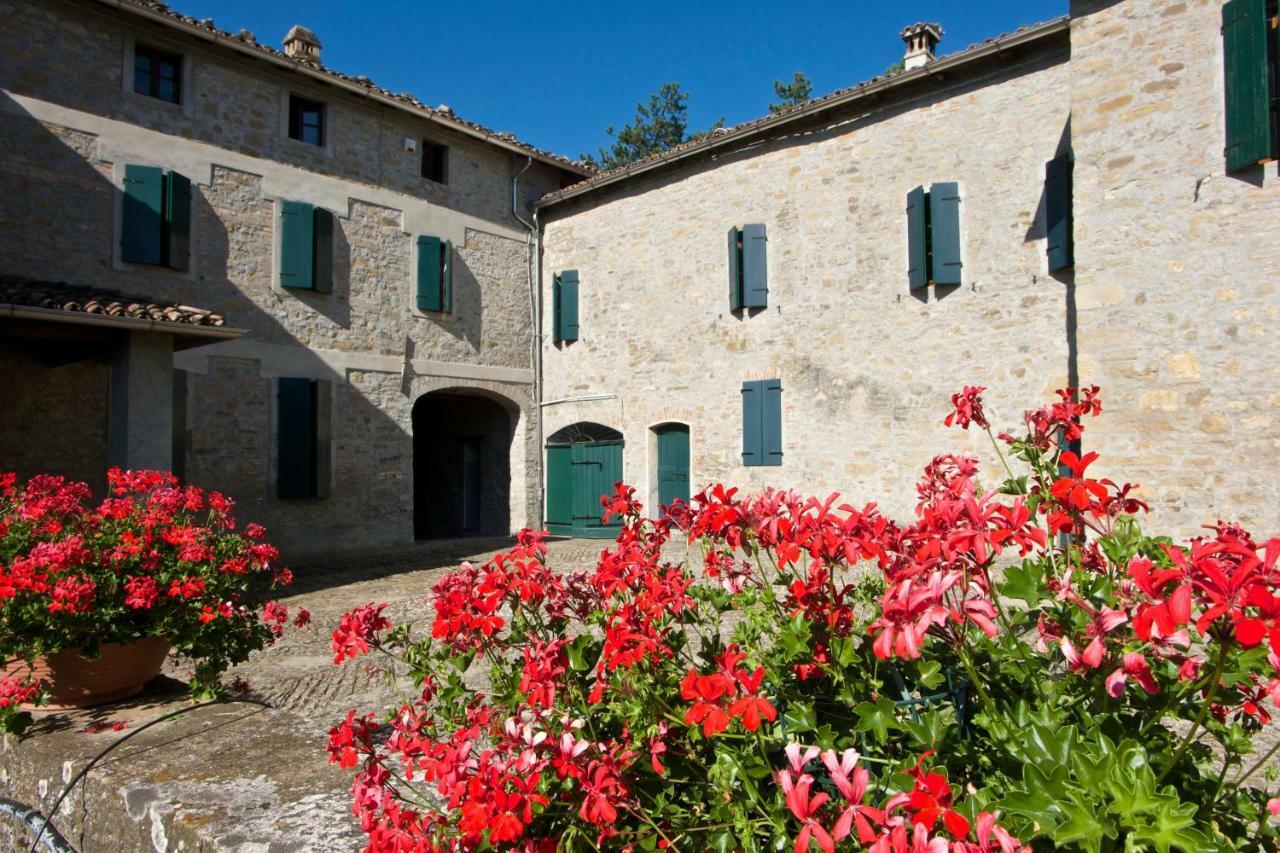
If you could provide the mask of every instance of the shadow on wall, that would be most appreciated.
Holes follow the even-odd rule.
[[[91,134],[42,124],[8,96],[0,92],[0,192],[6,200],[0,220],[0,270],[40,280],[87,284],[213,310],[224,315],[229,327],[248,329],[247,342],[303,345],[289,350],[284,375],[333,382],[332,495],[323,498],[279,500],[275,481],[277,373],[263,374],[256,359],[204,358],[207,371],[188,375],[187,424],[174,426],[183,435],[189,482],[236,497],[240,521],[265,523],[272,541],[286,551],[340,551],[413,542],[415,470],[431,479],[434,466],[415,465],[410,392],[399,373],[337,372],[304,346],[338,349],[334,342],[355,343],[354,350],[402,357],[404,340],[379,329],[380,316],[399,329],[407,292],[386,293],[385,282],[366,275],[361,264],[387,239],[411,240],[405,234],[355,234],[353,228],[387,228],[351,218],[335,218],[336,263],[331,295],[272,289],[274,207],[261,197],[259,177],[215,168],[212,185],[193,182],[192,272],[116,262],[118,193],[110,175],[123,164],[95,164],[99,141]],[[71,456],[85,436],[32,425],[21,430],[22,447],[5,446],[0,467],[22,468],[25,460],[44,467],[50,459]],[[480,282],[460,257],[455,256],[456,314],[435,324],[479,347],[482,306]],[[85,405],[62,392],[72,382],[51,380],[29,408],[51,421],[83,419]],[[495,465],[484,481],[501,513],[486,508],[479,530],[507,534],[509,470],[500,476]],[[471,411],[442,412],[444,421],[465,426]],[[56,368],[67,375],[87,369],[83,361]],[[504,442],[511,446],[510,418]],[[475,413],[486,425],[492,415]],[[91,440],[105,443],[105,430]],[[236,211],[224,221],[221,210]]]

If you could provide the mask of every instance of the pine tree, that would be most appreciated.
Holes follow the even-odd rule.
[[[800,105],[811,99],[812,95],[812,84],[802,71],[796,71],[790,84],[775,79],[773,86],[775,95],[780,101],[769,104],[769,113],[774,114],[783,112]]]
[[[617,130],[611,125],[605,132],[615,140],[609,148],[600,148],[598,156],[582,155],[582,160],[599,169],[606,170],[616,168],[661,152],[681,143],[698,138],[723,125],[723,117],[709,129],[692,135],[688,135],[687,106],[688,95],[677,82],[667,82],[649,98],[648,104],[638,103],[636,115],[633,122]]]

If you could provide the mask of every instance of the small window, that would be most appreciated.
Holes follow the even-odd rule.
[[[728,231],[728,244],[730,299],[730,311],[737,311],[743,308],[767,308],[768,283],[767,279],[766,230],[764,224],[748,224],[741,228],[733,227]]]
[[[165,52],[141,45],[136,45],[134,53],[134,93],[152,97],[177,105],[180,101],[182,56]]]
[[[289,134],[290,138],[318,146],[324,147],[324,120],[325,108],[322,103],[303,98],[296,95],[289,95]]]
[[[423,139],[423,145],[421,167],[422,177],[435,182],[443,184],[447,183],[447,173],[448,147]]]
[[[960,228],[960,196],[957,183],[952,182],[934,183],[927,191],[924,187],[915,187],[907,196],[909,285],[911,290],[923,289],[930,285],[959,285],[962,281],[961,239]]]
[[[743,416],[743,441],[742,458],[744,466],[781,466],[783,457],[782,442],[782,427],[781,382],[777,379],[744,382],[741,389]]]
[[[126,164],[123,187],[121,249],[121,260],[125,262],[167,267],[183,271],[189,270],[191,229],[191,185],[189,179],[177,172],[165,171],[158,167]]]
[[[554,340],[558,343],[571,342],[579,339],[579,278],[577,270],[565,270],[553,276],[553,328]]]
[[[277,384],[277,439],[276,443],[277,481],[277,496],[282,499],[324,498],[329,496],[332,473],[331,439],[332,383],[322,380],[280,377]]]
[[[1277,60],[1277,15],[1280,10],[1275,0],[1229,0],[1222,7],[1222,26],[1225,94],[1226,170],[1233,172],[1270,161],[1280,153],[1280,64]]]
[[[452,313],[452,242],[434,236],[422,235],[417,240],[417,262],[416,303],[419,311]]]

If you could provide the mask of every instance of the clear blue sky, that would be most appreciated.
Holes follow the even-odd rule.
[[[818,95],[874,77],[903,55],[898,31],[914,21],[940,21],[945,31],[940,53],[945,54],[1006,31],[1066,13],[1068,0],[836,0],[832,2],[740,0],[730,3],[663,1],[637,4],[514,0],[450,3],[427,0],[170,0],[172,9],[201,18],[212,17],[219,28],[233,32],[247,27],[263,42],[277,46],[291,24],[300,23],[318,33],[326,65],[349,74],[364,74],[391,91],[410,91],[427,104],[449,104],[458,115],[572,158],[608,143],[604,128],[628,123],[637,104],[666,81],[678,81],[689,94],[690,130],[702,129],[722,116],[731,125],[766,113],[774,79],[789,79],[794,71],[804,70]]]

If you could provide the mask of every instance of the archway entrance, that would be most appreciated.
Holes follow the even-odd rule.
[[[615,483],[622,479],[623,435],[619,431],[596,423],[582,422],[563,427],[547,440],[547,479],[546,520],[547,529],[552,533],[582,538],[613,538],[620,527],[620,520],[615,516],[607,526],[603,521],[602,497],[612,492]]]
[[[417,400],[412,411],[414,458],[414,531],[416,540],[474,536],[501,536],[510,533],[510,453],[513,435],[512,414],[501,404],[485,396],[454,390],[428,393]]]

